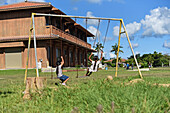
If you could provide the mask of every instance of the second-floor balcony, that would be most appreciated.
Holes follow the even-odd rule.
[[[59,29],[56,27],[51,25],[47,25],[49,26],[46,26],[46,34],[50,34],[52,36],[50,37],[55,37],[59,36],[60,38],[65,39],[65,40],[78,45],[91,49],[91,45],[84,41],[78,38],[77,37],[65,32],[60,29]]]

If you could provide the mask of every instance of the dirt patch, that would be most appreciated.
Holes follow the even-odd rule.
[[[144,81],[143,79],[133,79],[135,80],[131,80],[129,83],[125,83],[125,85],[129,85],[141,82],[145,82]]]
[[[166,87],[170,87],[170,84],[160,84],[156,83],[152,85],[156,85]]]

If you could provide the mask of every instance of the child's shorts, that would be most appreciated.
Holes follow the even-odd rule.
[[[63,82],[70,77],[67,76],[65,75],[60,76],[62,77],[57,77]]]

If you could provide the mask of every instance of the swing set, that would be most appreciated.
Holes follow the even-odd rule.
[[[95,38],[93,46],[95,46],[95,44],[97,37],[98,37],[98,41],[100,41],[100,39],[98,35],[99,31],[99,28],[101,20],[107,20],[108,22],[105,34],[103,43],[103,47],[104,47],[108,31],[110,23],[110,21],[118,21],[120,22],[119,29],[118,46],[116,62],[116,68],[115,77],[117,77],[118,65],[118,59],[120,46],[120,42],[121,34],[124,34],[125,33],[127,39],[130,47],[131,49],[131,51],[134,57],[136,65],[137,65],[138,72],[141,79],[143,78],[140,70],[139,67],[137,60],[132,47],[127,31],[125,25],[123,21],[123,19],[109,18],[93,17],[76,16],[66,15],[47,14],[37,13],[32,13],[31,21],[31,25],[29,34],[28,47],[27,60],[25,73],[25,77],[24,82],[26,81],[28,69],[28,63],[29,55],[31,40],[31,35],[33,31],[34,47],[35,54],[36,66],[36,76],[39,77],[38,66],[37,56],[36,43],[35,25],[35,16],[47,16],[52,17],[69,18],[75,18],[75,22],[77,18],[82,19],[86,19],[86,38],[87,36],[87,23],[88,19],[93,19],[98,20],[98,24]],[[124,31],[121,31],[122,26]],[[77,59],[76,57],[76,61],[77,63]],[[77,48],[76,50],[77,53]],[[75,46],[77,47],[77,45]]]

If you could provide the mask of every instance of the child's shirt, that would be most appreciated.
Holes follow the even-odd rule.
[[[95,65],[95,61],[92,61],[92,64],[89,69],[90,72],[97,72],[98,66],[100,62],[100,60],[96,62],[96,65],[95,68],[94,68],[94,65]],[[93,69],[95,69],[93,70]]]
[[[61,77],[63,75],[62,72],[61,65],[60,65],[56,68],[58,68],[58,72],[57,77]]]

